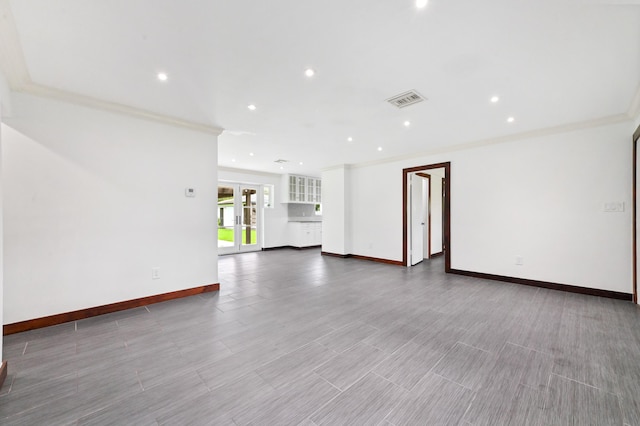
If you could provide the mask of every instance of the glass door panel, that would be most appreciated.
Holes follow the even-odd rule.
[[[235,195],[236,191],[234,185],[218,184],[218,246],[220,254],[229,253],[233,252],[236,240],[235,235],[235,229],[237,220],[235,208]]]
[[[218,188],[218,250],[219,254],[237,253],[243,251],[252,251],[261,249],[259,221],[261,211],[263,206],[258,202],[261,191],[260,186],[255,186],[227,183],[219,183]]]
[[[258,226],[258,188],[243,186],[241,187],[242,199],[242,221],[241,231],[242,235],[241,242],[241,250],[251,249],[256,250],[258,242]]]

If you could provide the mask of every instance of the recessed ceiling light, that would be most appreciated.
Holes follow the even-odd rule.
[[[352,137],[348,137],[347,140],[348,142],[352,142],[353,140],[353,138]]]
[[[378,147],[377,149],[378,151],[382,151],[383,148],[382,147]]]
[[[305,75],[308,77],[313,77],[315,75],[315,71],[313,69],[309,68],[305,70]]]
[[[427,6],[428,0],[416,0],[416,7],[419,8],[423,8]]]
[[[280,170],[283,170],[285,168],[282,166],[280,166]]]
[[[299,165],[303,165],[303,162],[299,162]]]
[[[157,74],[157,78],[161,81],[167,81],[168,79],[168,75],[166,73],[162,72],[161,72]]]
[[[257,107],[253,104],[249,104],[251,105],[248,105],[248,109],[252,111],[256,110]]]
[[[491,102],[493,103],[497,103],[499,101],[499,97],[497,96],[492,96],[490,99]]]
[[[254,153],[252,152],[249,153],[250,156],[254,156]]]
[[[236,160],[234,159],[230,160],[233,162],[236,162]]]
[[[405,127],[409,127],[411,125],[410,121],[404,121],[404,123],[403,123]]]
[[[514,117],[508,117],[507,120],[508,123],[513,123],[515,121]]]

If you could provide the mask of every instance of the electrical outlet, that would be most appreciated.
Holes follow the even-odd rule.
[[[519,266],[522,266],[523,264],[523,257],[521,256],[516,256],[515,260],[515,264]]]
[[[151,278],[155,280],[156,279],[160,279],[160,269],[161,268],[155,267],[151,269]]]
[[[603,211],[606,212],[624,212],[624,202],[606,202],[603,207]]]

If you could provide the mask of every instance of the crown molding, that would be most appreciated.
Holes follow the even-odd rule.
[[[103,100],[38,84],[32,81],[27,67],[9,0],[0,0],[0,69],[4,75],[11,90],[37,96],[50,98],[91,108],[130,116],[169,125],[206,133],[218,136],[225,130],[218,127],[191,121],[113,102]]]
[[[353,164],[351,168],[360,168],[402,161],[416,158],[448,153],[482,147],[491,145],[524,140],[539,137],[549,136],[581,130],[606,126],[630,121],[630,117],[627,113],[623,113],[610,116],[579,122],[556,126],[508,135],[500,137],[485,139],[463,143],[448,147],[437,148],[430,150],[372,161]]]
[[[222,128],[194,122],[133,107],[122,104],[107,101],[67,91],[57,89],[30,82],[17,89],[13,89],[16,91],[36,96],[45,97],[78,105],[126,115],[137,118],[149,120],[164,124],[210,134],[218,136],[223,132]]]
[[[640,84],[639,84],[634,97],[632,101],[627,114],[634,121],[640,118]]]
[[[259,171],[247,169],[235,168],[223,166],[218,166],[217,170],[220,171],[232,173],[246,174],[262,176],[269,177],[278,177],[278,178],[282,176],[282,174],[269,172]]]
[[[319,171],[324,172],[334,170],[342,169],[346,170],[350,170],[350,169],[355,166],[351,164],[337,164],[339,165],[335,165],[324,168],[323,168]]]

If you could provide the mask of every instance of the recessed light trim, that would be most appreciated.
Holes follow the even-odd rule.
[[[384,149],[382,147],[378,147],[377,149],[378,151],[382,151]]]
[[[353,141],[353,137],[348,137],[347,140],[348,142],[352,142]]]
[[[303,165],[303,162],[299,162],[299,165]]]
[[[498,102],[500,98],[497,96],[495,95],[490,98],[490,102],[495,103],[497,103]]]
[[[249,156],[254,156],[254,154],[255,153],[251,152],[250,151]]]
[[[507,122],[509,123],[513,123],[515,120],[516,119],[512,116],[511,116],[507,118]]]
[[[416,0],[416,7],[420,9],[426,7],[428,3],[428,0]]]
[[[305,75],[308,77],[313,77],[315,75],[315,71],[313,69],[309,68],[305,70]]]
[[[168,79],[168,75],[166,73],[162,72],[161,72],[157,74],[157,79],[161,81],[167,81]]]
[[[252,111],[255,111],[257,109],[256,105],[252,104],[249,104],[247,108]]]
[[[407,120],[406,121],[405,120],[403,124],[405,127],[409,127],[411,124],[411,122]]]

